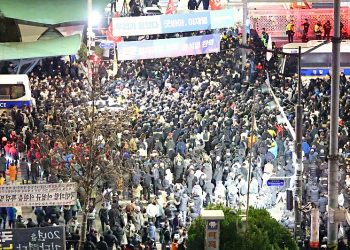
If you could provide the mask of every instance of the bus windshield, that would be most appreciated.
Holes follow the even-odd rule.
[[[283,72],[285,76],[290,77],[296,75],[298,71],[298,61],[297,57],[289,55],[286,55],[285,58],[284,72]]]
[[[2,84],[4,85],[0,85],[0,100],[14,100],[22,97],[25,96],[25,88],[23,84]]]

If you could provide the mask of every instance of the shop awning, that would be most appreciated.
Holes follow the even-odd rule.
[[[80,35],[72,35],[74,36],[60,37],[51,39],[34,41],[35,42],[18,42],[4,43],[0,43],[0,61],[7,60],[25,59],[34,58],[51,57],[76,54],[80,47],[81,41]]]
[[[0,10],[5,17],[34,23],[52,25],[64,23],[73,23],[85,21],[87,20],[87,0],[29,0],[0,0]],[[105,10],[104,9],[111,0],[93,0],[93,9],[101,13]]]

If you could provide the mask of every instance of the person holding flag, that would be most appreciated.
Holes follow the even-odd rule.
[[[221,4],[221,0],[210,0],[210,9],[213,10],[218,10],[222,9]]]
[[[176,10],[173,0],[169,0],[168,3],[167,8],[165,12],[165,14],[174,14]]]

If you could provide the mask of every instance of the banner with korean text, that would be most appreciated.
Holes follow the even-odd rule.
[[[38,184],[16,185],[4,185],[0,186],[0,207],[27,206],[45,206],[68,205],[72,205],[76,203],[77,193],[77,184],[73,182],[68,183],[56,183]]]
[[[4,249],[12,250],[10,249],[23,250],[41,249],[46,250],[65,250],[65,232],[64,227],[60,226],[55,227],[39,227],[35,228],[15,229],[10,229],[0,230],[0,249]]]
[[[131,60],[148,59],[170,57],[174,57],[190,55],[194,55],[210,53],[216,53],[220,51],[220,34],[215,34],[211,35],[197,36],[188,37],[167,39],[149,40],[126,42],[118,43],[117,47],[118,51],[118,60]]]
[[[223,9],[225,10],[207,11],[198,11],[181,14],[165,15],[130,17],[123,17],[113,18],[113,36],[133,36],[144,35],[161,34],[182,32],[206,30],[233,27],[235,23],[234,10],[232,9]]]

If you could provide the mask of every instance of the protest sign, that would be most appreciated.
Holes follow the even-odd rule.
[[[72,182],[68,183],[56,183],[38,184],[16,185],[4,185],[0,186],[0,207],[25,206],[44,206],[67,205],[71,205],[75,204],[77,196],[77,184]]]
[[[211,35],[197,36],[177,38],[168,39],[148,40],[118,43],[117,50],[118,48],[118,60],[129,60],[148,59],[157,58],[172,57],[203,54],[210,53],[216,53],[220,51],[220,34],[215,34]]]

